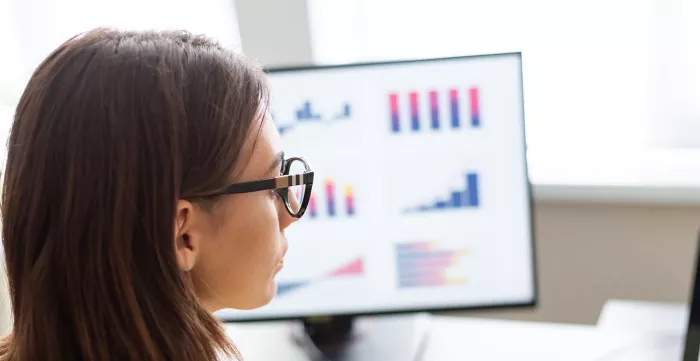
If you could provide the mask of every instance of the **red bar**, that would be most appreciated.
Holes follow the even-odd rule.
[[[471,88],[469,93],[470,93],[471,116],[472,126],[477,128],[480,124],[480,120],[479,97],[479,93],[478,88]]]
[[[409,95],[410,108],[411,114],[411,118],[412,130],[416,131],[419,130],[420,125],[419,122],[418,96],[418,92],[410,92]]]
[[[393,132],[399,132],[399,119],[398,98],[398,94],[394,93],[389,94],[390,110],[390,114],[392,129]]]

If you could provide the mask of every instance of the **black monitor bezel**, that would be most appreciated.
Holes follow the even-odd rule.
[[[695,257],[693,266],[694,272],[689,298],[688,316],[683,352],[683,361],[698,361],[700,352],[700,230],[698,230],[698,235],[696,243]]]
[[[531,302],[456,306],[446,307],[401,309],[390,310],[392,309],[362,312],[339,312],[319,314],[302,314],[294,316],[257,316],[218,317],[222,322],[231,323],[263,322],[272,321],[293,321],[315,319],[325,319],[335,317],[355,317],[396,315],[427,312],[428,313],[467,311],[509,309],[526,309],[538,307],[539,297],[539,282],[535,241],[535,219],[534,214],[532,184],[529,173],[527,157],[527,143],[525,131],[523,131],[523,142],[524,170],[527,183],[526,188],[529,213],[530,235],[530,241],[532,253],[533,297]],[[499,57],[517,57],[520,67],[521,105],[521,116],[524,130],[525,124],[524,85],[523,81],[522,52],[508,52],[500,53],[417,59],[350,63],[345,64],[272,67],[263,69],[266,74],[294,73],[295,72],[333,70],[345,68],[359,68],[388,66],[418,63],[440,62]]]

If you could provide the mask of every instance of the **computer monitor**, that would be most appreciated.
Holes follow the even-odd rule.
[[[268,70],[272,117],[278,127],[286,155],[306,158],[315,174],[312,196],[304,217],[285,231],[290,244],[283,269],[278,275],[278,292],[269,305],[253,310],[219,310],[216,315],[226,321],[302,319],[315,316],[368,315],[446,310],[534,306],[537,298],[530,184],[527,172],[521,53],[511,53],[447,58]]]
[[[683,353],[683,357],[682,361],[700,361],[700,230],[698,234],[692,272],[693,272],[688,305],[688,317],[686,331],[684,336]]]

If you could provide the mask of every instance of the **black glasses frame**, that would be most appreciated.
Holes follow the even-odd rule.
[[[283,176],[266,179],[244,182],[234,184],[209,196],[215,196],[246,193],[268,190],[274,190],[282,199],[289,214],[296,218],[301,218],[305,212],[310,200],[314,177],[314,173],[304,159],[299,157],[291,157],[283,161],[281,169]],[[298,212],[294,212],[291,208],[289,200],[289,186],[305,185],[303,198],[300,202],[300,207]],[[289,175],[291,166],[294,161],[299,161],[305,166],[305,171],[301,174]]]

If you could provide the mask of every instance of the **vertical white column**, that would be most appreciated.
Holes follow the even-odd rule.
[[[673,147],[700,147],[700,65],[700,5],[697,0],[656,0],[655,8],[655,34],[653,51],[651,55],[653,62],[651,72],[653,76],[649,89],[649,101],[653,109],[653,115],[649,143],[654,146]]]

